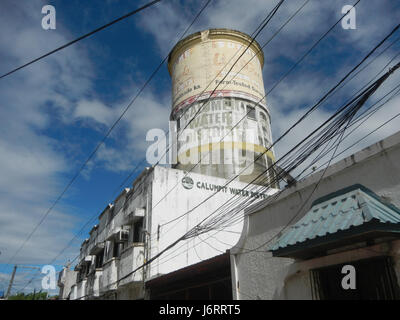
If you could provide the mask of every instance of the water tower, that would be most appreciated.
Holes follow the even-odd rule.
[[[190,35],[178,42],[170,53],[168,67],[172,80],[172,105],[171,120],[176,122],[178,140],[177,145],[177,163],[174,168],[228,179],[240,173],[239,181],[250,182],[275,161],[273,150],[268,150],[252,167],[251,163],[272,144],[270,113],[266,103],[262,72],[264,58],[260,45],[249,36],[241,32],[228,29],[210,29]],[[257,184],[265,184],[273,180],[274,172],[270,169]],[[245,51],[241,58],[237,62],[237,58]],[[195,166],[199,159],[201,164]],[[235,62],[233,69],[229,71]]]

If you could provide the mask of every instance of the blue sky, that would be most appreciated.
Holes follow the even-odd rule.
[[[13,265],[5,265],[93,149],[143,83],[176,42],[205,1],[187,1],[166,0],[140,13],[10,76],[0,80],[0,291],[7,283]],[[113,193],[132,168],[143,159],[147,145],[145,133],[152,128],[166,128],[170,112],[171,82],[165,65],[126,115],[98,153],[13,262],[32,265],[48,264],[89,218],[97,214],[113,199]],[[357,30],[343,30],[339,24],[335,29],[296,70],[266,98],[272,113],[273,138],[277,138],[332,86],[398,23],[400,3],[394,0],[362,0],[356,8]],[[15,67],[122,15],[146,2],[140,1],[112,0],[77,1],[3,0],[0,4],[0,73],[5,73]],[[324,1],[311,0],[295,18],[265,49],[264,83],[267,91],[292,65],[341,15],[341,9],[350,0]],[[214,0],[189,32],[218,27],[237,29],[250,34],[278,1],[248,0]],[[314,126],[326,119],[335,108],[372,77],[399,51],[400,45],[396,43],[325,105],[274,148],[278,156],[283,154]],[[399,99],[394,99],[343,143],[342,150],[399,111]],[[292,0],[284,3],[270,24],[257,39],[261,45],[305,0]],[[344,154],[348,155],[397,131],[400,121],[393,122]],[[41,8],[49,3],[56,8],[57,30],[42,30],[41,25]],[[92,223],[57,262],[61,265],[78,254],[80,245],[91,227]],[[371,103],[399,83],[400,77],[394,74],[372,99]],[[19,273],[19,280],[22,284],[28,275]],[[400,37],[398,32],[391,40]]]

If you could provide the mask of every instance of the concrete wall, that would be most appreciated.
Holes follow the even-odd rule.
[[[258,194],[259,186],[248,187],[250,191],[235,195],[235,193],[245,188],[247,183],[235,181],[224,187],[228,180],[194,173],[189,174],[192,183],[182,183],[186,173],[182,170],[160,167],[144,170],[135,181],[132,189],[123,190],[114,203],[106,207],[99,217],[98,226],[92,228],[89,238],[82,243],[79,266],[91,263],[88,273],[73,289],[75,299],[110,298],[122,299],[143,298],[143,287],[144,281],[182,268],[223,253],[238,241],[242,227],[242,221],[222,231],[215,231],[182,241],[144,269],[132,272],[170,245],[201,221],[223,205],[226,201],[239,198],[254,203],[266,198],[277,190],[271,190],[267,193]],[[129,239],[120,247],[120,251],[116,257],[114,242],[120,229],[129,230]],[[139,242],[134,242],[135,230],[134,223],[142,218],[144,235]],[[100,246],[104,246],[103,263],[101,270],[95,269],[96,257],[94,253]],[[169,224],[164,224],[186,213],[183,217]],[[209,200],[205,200],[214,194],[217,187],[221,190]],[[243,213],[238,212],[239,217]]]
[[[224,189],[208,200],[204,201],[216,192],[208,189],[213,185],[224,186],[228,181],[224,179],[193,173],[189,175],[193,182],[192,188],[188,189],[183,186],[182,181],[186,173],[181,170],[159,167],[155,167],[153,172],[151,206],[151,215],[149,245],[150,258],[156,255],[187,232],[197,224],[223,205],[227,201],[231,199],[252,199],[256,202],[262,199],[251,198],[251,194],[235,196],[232,193],[233,189],[244,189],[247,183],[233,181]],[[242,227],[242,221],[221,231],[213,231],[188,240],[181,241],[157,260],[152,263],[148,271],[148,278],[152,278],[158,275],[168,273],[213,257],[223,253],[238,241]],[[255,191],[260,190],[259,185],[247,188]],[[272,190],[264,194],[265,198],[277,190]],[[171,222],[171,221],[179,216],[183,217]]]
[[[303,209],[299,212],[301,205],[309,196],[323,172],[318,172],[284,191],[277,200],[268,204],[266,200],[247,209],[245,213],[246,217],[241,237],[235,247],[231,252],[234,297],[238,299],[311,298],[309,287],[308,271],[295,270],[300,273],[295,277],[287,273],[288,268],[292,267],[294,260],[285,258],[273,258],[267,248],[286,225],[295,223],[309,210],[313,201],[325,195],[356,183],[362,184],[396,206],[400,208],[400,133],[397,133],[340,161],[329,168],[319,186]]]
[[[68,299],[69,296],[71,292],[71,287],[76,283],[77,273],[77,272],[66,267],[61,271],[58,282],[58,284],[60,287],[59,299],[62,300]]]

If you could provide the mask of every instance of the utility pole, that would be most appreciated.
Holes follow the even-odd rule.
[[[7,299],[11,292],[12,286],[14,281],[15,275],[17,269],[17,265],[14,265],[13,271],[12,274],[9,285],[7,291],[6,296],[5,294],[5,299]],[[18,266],[21,268],[31,269],[35,269],[40,270],[40,268],[39,267],[25,266]]]
[[[5,299],[9,299],[8,298],[11,292],[11,290],[13,283],[17,267],[17,265],[14,265],[13,271],[11,277],[10,281],[5,297]]]

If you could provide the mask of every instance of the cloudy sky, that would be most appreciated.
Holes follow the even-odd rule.
[[[150,128],[166,128],[170,112],[171,82],[165,65],[124,117],[104,145],[9,266],[9,260],[17,250],[125,107],[163,58],[169,52],[205,1],[164,0],[158,4],[93,36],[0,80],[0,292],[6,285],[14,263],[40,266],[49,263],[91,217],[98,215],[115,195],[115,191],[126,176],[144,157],[147,145],[145,134]],[[273,138],[277,138],[342,77],[399,22],[400,4],[397,0],[361,0],[356,9],[356,30],[344,30],[339,24],[297,68],[268,95],[267,102],[271,110]],[[144,1],[104,0],[79,1],[75,0],[1,0],[0,5],[0,75],[141,5]],[[263,72],[267,92],[280,78],[340,16],[342,7],[353,2],[348,0],[324,1],[310,0],[293,20],[264,48],[265,64]],[[189,32],[220,27],[236,29],[251,34],[268,12],[279,1],[265,0],[212,0],[210,5]],[[399,52],[400,44],[396,42],[287,137],[274,147],[278,158],[316,125],[324,120],[344,101],[371,79]],[[399,112],[400,98],[394,98],[343,142],[339,151],[344,149]],[[301,6],[304,0],[286,0],[269,25],[257,38],[261,45]],[[400,124],[399,117],[342,155],[348,155],[397,131]],[[56,262],[58,268],[79,253],[79,247],[94,222],[90,224]],[[56,8],[56,30],[42,30],[42,6],[50,4]],[[399,83],[400,75],[394,74],[368,102],[373,103]],[[16,289],[23,287],[33,273],[18,272],[19,281]],[[380,50],[400,36],[398,31]]]

